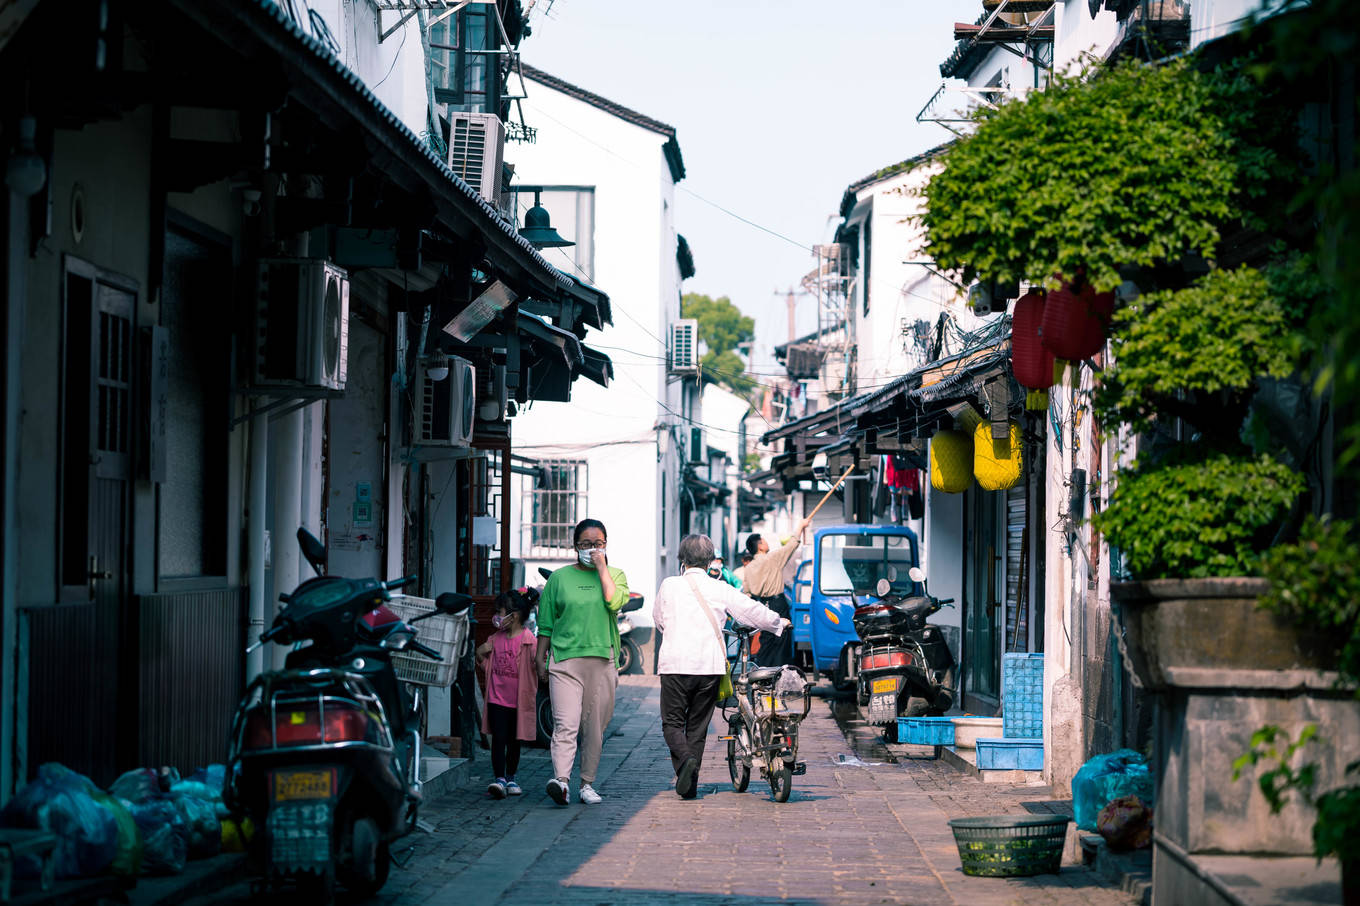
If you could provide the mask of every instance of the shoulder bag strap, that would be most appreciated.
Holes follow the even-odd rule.
[[[685,578],[693,591],[705,614],[718,640],[720,648],[724,648],[722,635],[711,609],[699,588],[692,575]]]

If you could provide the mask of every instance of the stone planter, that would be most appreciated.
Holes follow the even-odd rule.
[[[1337,675],[1314,652],[1325,648],[1256,606],[1257,596],[1267,588],[1265,580],[1252,577],[1112,583],[1111,594],[1122,629],[1121,650],[1136,681],[1158,695],[1152,768],[1157,785],[1156,838],[1154,845],[1154,902],[1159,890],[1169,894],[1176,884],[1190,883],[1195,854],[1311,855],[1314,812],[1294,799],[1279,815],[1272,815],[1250,772],[1233,781],[1233,761],[1249,749],[1252,732],[1269,723],[1296,737],[1305,725],[1315,724],[1326,745],[1310,747],[1309,758],[1318,762],[1318,792],[1342,785],[1351,746],[1360,736],[1360,708],[1350,690],[1336,688]]]
[[[1217,687],[1229,679],[1223,671],[1275,672],[1295,670],[1313,674],[1329,665],[1311,653],[1321,646],[1256,606],[1257,597],[1267,589],[1267,579],[1239,577],[1195,579],[1165,579],[1111,584],[1111,597],[1118,609],[1124,637],[1122,647],[1129,670],[1145,689],[1155,692],[1176,688]],[[1287,685],[1294,684],[1300,677],[1276,677]]]

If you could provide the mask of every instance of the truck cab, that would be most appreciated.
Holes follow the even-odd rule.
[[[800,563],[788,593],[790,602],[795,654],[800,665],[816,674],[826,674],[838,687],[854,683],[856,653],[860,642],[852,620],[855,608],[878,597],[875,589],[879,578],[888,578],[895,593],[907,594],[914,590],[908,571],[919,564],[918,540],[914,532],[902,525],[844,525],[823,526],[814,532],[811,556]]]

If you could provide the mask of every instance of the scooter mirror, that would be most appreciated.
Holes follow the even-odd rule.
[[[551,577],[552,571],[546,567],[539,567],[538,572],[542,578],[547,579]]]
[[[473,600],[471,596],[461,593],[446,592],[441,594],[436,598],[435,605],[439,612],[452,615],[462,612],[473,604]]]
[[[908,574],[912,581],[917,583],[924,582],[927,576],[919,566],[915,566],[910,569]]]
[[[296,536],[302,554],[319,576],[323,573],[326,559],[326,551],[324,545],[314,536],[305,529],[300,527]]]
[[[892,589],[892,583],[888,578],[884,577],[879,579],[876,585],[876,591],[879,597],[887,596]]]

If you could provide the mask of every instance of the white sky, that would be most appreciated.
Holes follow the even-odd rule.
[[[533,66],[675,127],[688,174],[677,192],[677,226],[693,249],[697,274],[684,283],[684,291],[726,296],[757,321],[757,347],[751,368],[759,374],[774,372],[770,347],[788,339],[785,292],[813,267],[810,251],[744,223],[697,198],[695,194],[808,247],[830,240],[844,188],[861,177],[946,141],[951,135],[937,124],[917,124],[914,117],[942,82],[938,67],[953,49],[952,23],[975,20],[982,6],[975,0],[865,0],[850,2],[715,0],[670,3],[654,0],[538,0],[530,15],[533,33],[520,45],[524,60]],[[798,333],[816,329],[811,298],[799,301]]]

